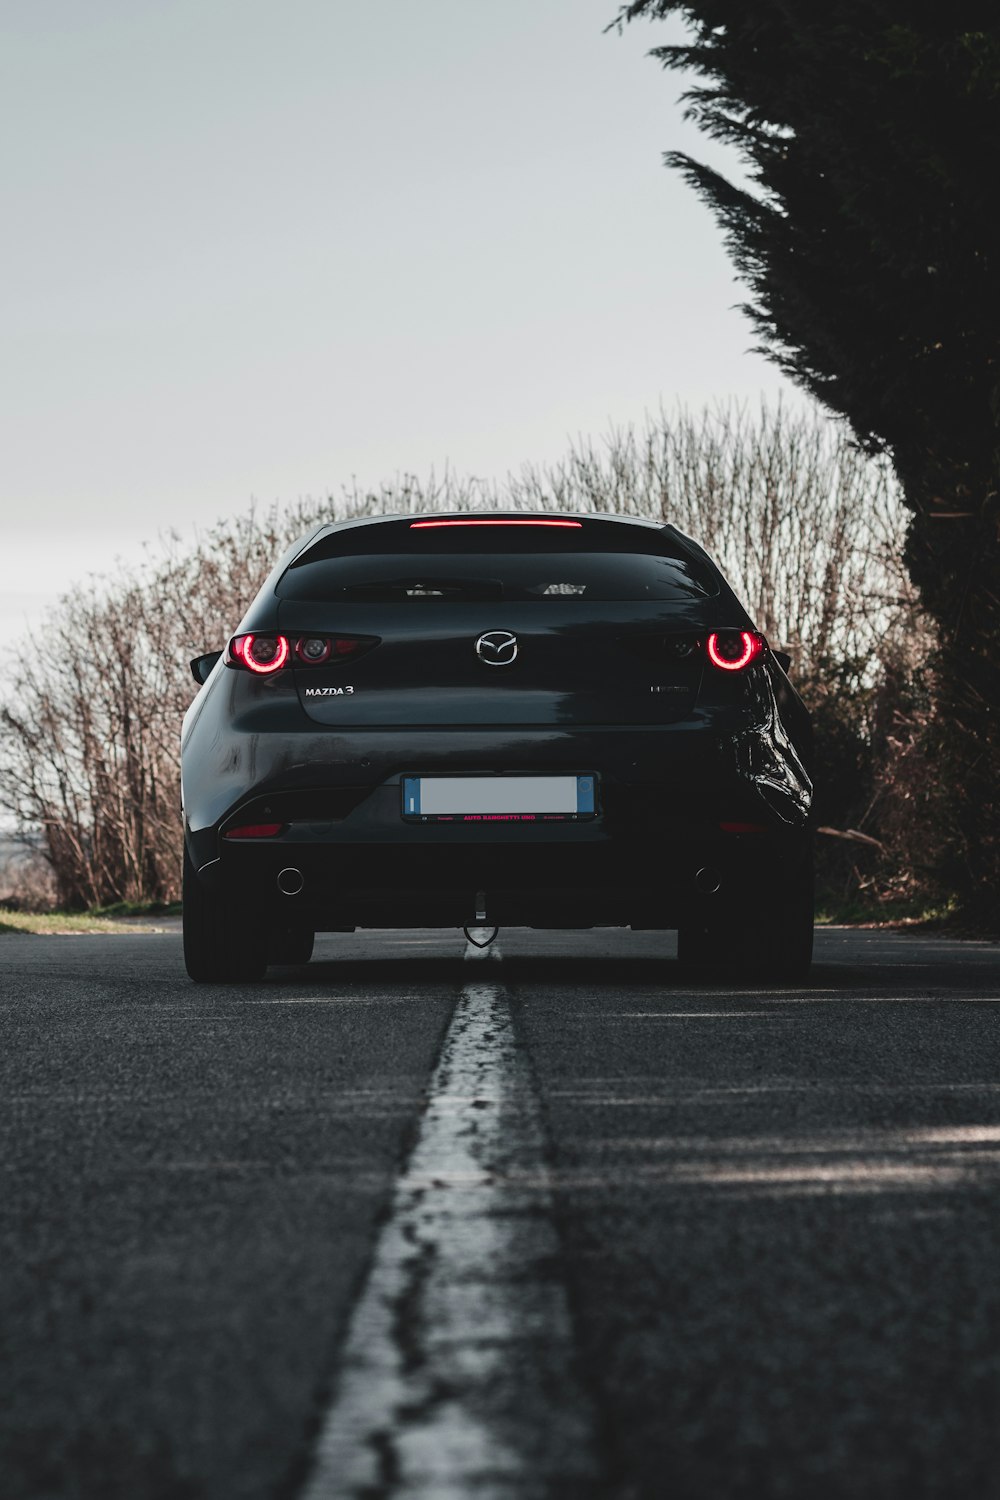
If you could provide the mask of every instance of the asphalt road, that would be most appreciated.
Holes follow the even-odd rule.
[[[458,933],[368,933],[322,939],[308,968],[275,970],[257,987],[194,987],[184,977],[178,935],[0,937],[0,1120],[0,1495],[10,1500],[344,1500],[354,1496],[681,1500],[691,1497],[1000,1497],[1000,951],[995,945],[833,930],[820,933],[809,985],[758,991],[710,977],[696,985],[673,961],[670,935],[511,930],[475,959]]]

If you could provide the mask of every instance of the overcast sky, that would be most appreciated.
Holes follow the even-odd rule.
[[[4,206],[0,584],[4,635],[37,622],[41,606],[70,584],[174,526],[184,531],[258,503],[289,502],[432,467],[491,477],[558,457],[578,434],[599,435],[673,403],[800,396],[751,347],[753,332],[734,305],[743,298],[708,212],[660,158],[668,147],[726,162],[681,119],[681,80],[644,55],[668,30],[645,23],[604,35],[619,0],[101,0],[23,0],[0,7],[0,165]]]

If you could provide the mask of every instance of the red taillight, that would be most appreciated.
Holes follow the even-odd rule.
[[[378,644],[378,637],[337,637],[301,636],[292,642],[284,635],[248,634],[235,637],[230,641],[226,661],[229,666],[244,667],[256,674],[265,675],[271,674],[286,666],[309,667],[318,666],[361,653]]]
[[[265,675],[277,671],[287,663],[290,652],[289,640],[283,636],[249,634],[232,639],[229,652],[237,662],[256,674]]]
[[[568,519],[539,519],[535,518],[515,519],[457,519],[423,520],[411,522],[410,529],[462,526],[537,526],[571,528],[582,528],[582,522]]]
[[[710,661],[718,668],[725,671],[739,671],[744,669],[760,655],[764,648],[764,638],[755,632],[739,631],[713,633],[708,636],[706,646]]]
[[[285,826],[280,823],[264,823],[260,824],[242,825],[227,830],[224,835],[227,839],[247,839],[270,838],[279,834]]]
[[[333,657],[341,657],[353,654],[361,649],[366,642],[357,638],[304,637],[296,641],[295,654],[299,663],[307,666],[322,665]]]
[[[295,651],[299,660],[308,665],[319,665],[328,660],[331,654],[331,643],[328,638],[312,637],[303,637],[297,641]]]
[[[731,821],[733,822],[720,822],[719,827],[721,831],[734,834],[751,833],[765,833],[769,831],[766,825],[748,822]]]

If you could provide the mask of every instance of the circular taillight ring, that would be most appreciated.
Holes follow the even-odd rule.
[[[296,657],[306,665],[320,665],[329,660],[332,652],[332,643],[329,638],[309,637],[302,637],[296,642],[295,651]],[[311,641],[322,641],[324,649],[321,655],[307,655],[304,650],[305,644]]]
[[[257,638],[253,633],[243,637],[241,654],[243,662],[249,670],[259,675],[268,675],[280,669],[286,664],[290,649],[288,639],[281,635],[274,637],[277,649],[273,658],[269,661],[263,663],[255,660],[252,654],[253,643]]]
[[[720,633],[714,632],[708,636],[706,644],[707,653],[713,665],[724,671],[740,671],[750,664],[763,648],[762,638],[751,632],[744,631],[739,633],[741,648],[739,656],[732,659],[721,654],[719,649]],[[732,640],[732,633],[726,632],[727,636]]]

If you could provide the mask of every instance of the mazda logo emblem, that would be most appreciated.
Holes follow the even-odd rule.
[[[510,632],[497,630],[485,633],[477,639],[475,647],[477,656],[484,664],[492,666],[510,666],[514,661],[518,652],[517,637]]]

